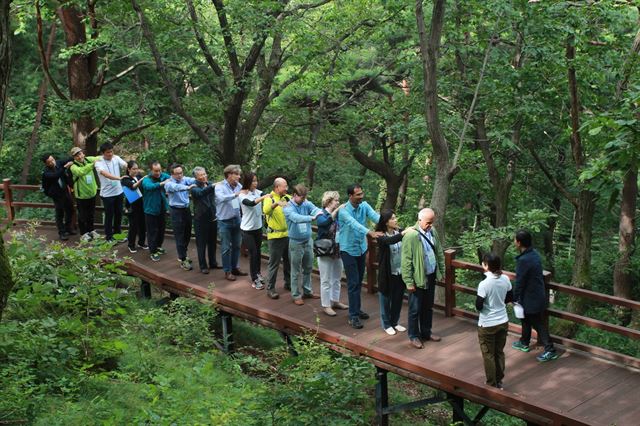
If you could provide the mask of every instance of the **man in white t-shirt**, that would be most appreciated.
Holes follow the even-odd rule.
[[[113,235],[121,233],[123,189],[121,183],[121,170],[126,170],[127,163],[113,152],[113,145],[107,142],[100,146],[100,152],[102,155],[102,159],[96,161],[95,166],[100,182],[100,195],[104,208],[104,221],[105,239],[108,241],[113,241]]]
[[[509,279],[506,275],[502,274],[500,257],[492,253],[484,255],[482,264],[486,277],[479,285],[477,291],[476,308],[479,312],[478,331],[478,337],[483,357],[487,385],[502,389],[502,381],[504,376],[505,364],[504,348],[507,337],[509,319],[506,310],[506,304],[512,300],[512,287]]]

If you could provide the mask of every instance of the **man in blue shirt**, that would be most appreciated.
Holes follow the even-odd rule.
[[[287,225],[289,240],[289,256],[291,264],[291,294],[296,305],[304,305],[303,298],[319,299],[319,295],[312,293],[311,274],[313,263],[313,245],[311,237],[311,223],[323,212],[307,199],[308,190],[303,184],[294,185],[292,200],[285,206],[283,210]]]
[[[171,178],[166,183],[164,187],[168,197],[168,201],[170,208],[170,215],[174,232],[176,247],[181,268],[185,270],[193,270],[192,261],[188,258],[187,253],[189,243],[191,236],[192,221],[189,196],[191,189],[196,186],[196,179],[189,177],[184,177],[184,174],[182,165],[173,163],[170,167]]]
[[[215,198],[218,222],[218,233],[221,237],[222,261],[225,278],[230,281],[235,281],[237,276],[245,276],[248,274],[239,270],[239,259],[241,239],[241,218],[239,197],[242,186],[239,181],[241,176],[241,170],[239,165],[227,165],[223,171],[225,179],[217,184],[215,188]]]
[[[384,233],[371,231],[365,226],[368,220],[377,223],[380,217],[367,202],[363,201],[364,191],[360,185],[356,184],[348,186],[347,191],[349,200],[344,207],[339,210],[338,217],[339,228],[338,241],[340,248],[340,252],[348,285],[349,315],[349,324],[354,328],[359,329],[363,327],[360,319],[368,319],[369,315],[361,310],[361,286],[364,275],[367,246],[366,235],[376,238]]]

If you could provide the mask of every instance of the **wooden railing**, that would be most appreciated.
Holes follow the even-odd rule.
[[[450,249],[445,251],[445,280],[436,284],[444,289],[444,304],[435,304],[438,308],[442,309],[446,317],[462,317],[476,320],[479,314],[457,307],[457,292],[476,296],[476,289],[460,284],[456,282],[456,270],[467,270],[482,273],[482,266],[455,259],[456,250]],[[547,292],[553,291],[563,294],[585,298],[589,300],[627,308],[635,311],[640,310],[640,302],[608,295],[552,282],[550,273],[545,270],[544,276]],[[640,339],[640,330],[618,325],[550,307],[546,312],[547,319],[553,317],[589,327],[617,334],[635,340]],[[16,221],[16,209],[23,208],[56,208],[52,203],[42,203],[15,201],[13,195],[15,190],[30,191],[40,191],[40,185],[13,185],[9,179],[3,179],[2,190],[4,194],[4,205],[8,220],[12,222]],[[552,336],[553,340],[566,346],[585,351],[601,357],[635,367],[640,369],[640,358],[634,357],[580,342],[560,336]],[[368,293],[373,294],[377,291],[377,246],[374,239],[367,237],[368,243],[368,251],[366,261],[366,281],[365,285]],[[521,329],[519,325],[511,323],[509,327],[510,331],[519,333]],[[513,280],[515,276],[513,272],[503,271]]]

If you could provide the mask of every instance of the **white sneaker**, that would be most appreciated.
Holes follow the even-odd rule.
[[[403,326],[398,324],[393,328],[398,332],[405,332],[406,330],[407,329]]]
[[[92,238],[99,238],[102,236],[94,230],[90,232]]]
[[[392,327],[388,327],[390,328],[386,328],[385,331],[388,335],[394,335],[396,334],[396,330]]]

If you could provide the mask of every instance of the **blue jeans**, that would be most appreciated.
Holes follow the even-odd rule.
[[[417,288],[409,295],[408,330],[408,336],[410,339],[419,338],[426,340],[430,339],[431,335],[433,308],[435,293],[436,274],[434,273],[427,277],[427,289]]]
[[[221,239],[222,261],[224,272],[230,272],[235,269],[238,269],[241,240],[240,218],[231,218],[233,219],[218,220],[218,233]]]
[[[311,239],[301,242],[289,239],[289,256],[291,264],[291,294],[294,299],[300,299],[303,292],[306,296],[312,294],[311,273],[313,266],[313,244]]]
[[[386,295],[379,291],[380,313],[383,330],[391,327],[395,327],[398,323],[402,306],[404,293],[406,287],[400,275],[391,275],[391,281],[389,284],[389,293]]]
[[[357,257],[349,255],[347,252],[341,251],[340,253],[343,263],[344,270],[347,280],[349,311],[349,317],[351,321],[358,318],[361,311],[361,288],[365,270],[365,266],[366,252]]]

